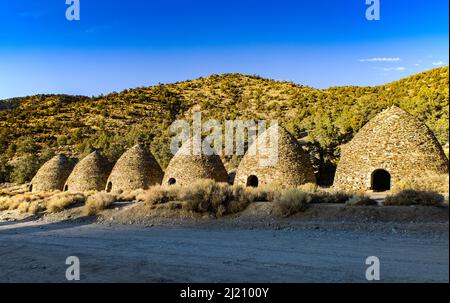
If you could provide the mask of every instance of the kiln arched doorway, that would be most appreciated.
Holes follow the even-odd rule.
[[[106,192],[111,192],[112,190],[112,182],[108,182],[106,190]]]
[[[250,175],[247,179],[247,181],[246,186],[249,187],[258,187],[259,182],[258,177],[254,175]]]
[[[383,169],[377,169],[372,173],[371,182],[371,190],[379,192],[386,191],[390,190],[391,186],[391,176],[389,172]]]

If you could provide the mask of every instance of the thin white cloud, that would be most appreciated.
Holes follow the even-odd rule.
[[[397,62],[401,61],[401,59],[397,57],[375,57],[373,58],[359,59],[360,62]]]
[[[435,66],[439,66],[444,65],[444,62],[442,61],[438,61],[436,62],[432,62],[432,65]]]
[[[383,71],[387,71],[385,72],[392,71],[402,71],[406,70],[406,68],[401,66],[402,67],[387,67],[383,68]]]

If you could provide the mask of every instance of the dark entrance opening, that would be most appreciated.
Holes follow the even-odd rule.
[[[112,182],[108,182],[106,190],[107,192],[111,192],[112,190]]]
[[[250,175],[247,179],[247,181],[246,186],[251,187],[258,187],[258,183],[259,183],[257,176],[253,175]]]
[[[68,185],[65,185],[64,190],[66,193],[68,190]]]
[[[228,175],[228,184],[232,185],[234,184],[235,176],[236,176],[236,172],[230,172]]]
[[[380,169],[373,171],[372,178],[372,190],[380,192],[381,191],[385,191],[390,190],[391,184],[391,177],[389,173],[385,170],[381,169]]]
[[[33,188],[33,184],[30,184],[29,187],[29,192],[32,192]]]
[[[176,179],[175,178],[171,178],[168,180],[168,184],[171,185],[175,185],[176,183]]]

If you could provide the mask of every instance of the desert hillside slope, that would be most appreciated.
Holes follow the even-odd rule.
[[[73,157],[80,157],[88,154],[94,149],[99,149],[113,161],[137,141],[151,144],[152,151],[164,169],[172,156],[169,150],[170,134],[167,127],[176,119],[183,118],[191,120],[193,111],[201,111],[204,119],[276,119],[298,138],[302,138],[307,142],[304,146],[311,155],[316,170],[324,183],[328,182],[339,159],[339,146],[349,141],[365,123],[383,109],[394,104],[415,115],[429,126],[443,145],[448,142],[449,105],[448,66],[431,70],[389,84],[373,87],[337,87],[321,90],[286,82],[275,81],[255,76],[236,74],[215,75],[190,81],[131,89],[116,93],[94,97],[59,95],[39,95],[0,101],[0,183],[9,181],[22,182],[30,180],[38,166],[59,150]],[[240,159],[226,159],[227,168],[236,167]]]

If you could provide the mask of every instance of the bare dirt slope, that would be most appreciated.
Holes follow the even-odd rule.
[[[363,230],[322,228],[319,224],[311,228],[292,227],[266,228],[222,224],[220,220],[213,224],[178,226],[161,225],[151,227],[96,224],[91,220],[80,220],[68,222],[25,221],[0,222],[0,282],[65,282],[66,256],[79,256],[81,264],[81,280],[85,282],[365,282],[365,259],[369,256],[379,256],[381,263],[381,279],[385,282],[448,282],[449,268],[448,223],[437,231],[425,229],[412,232],[399,232],[395,228],[383,229],[372,228]]]

